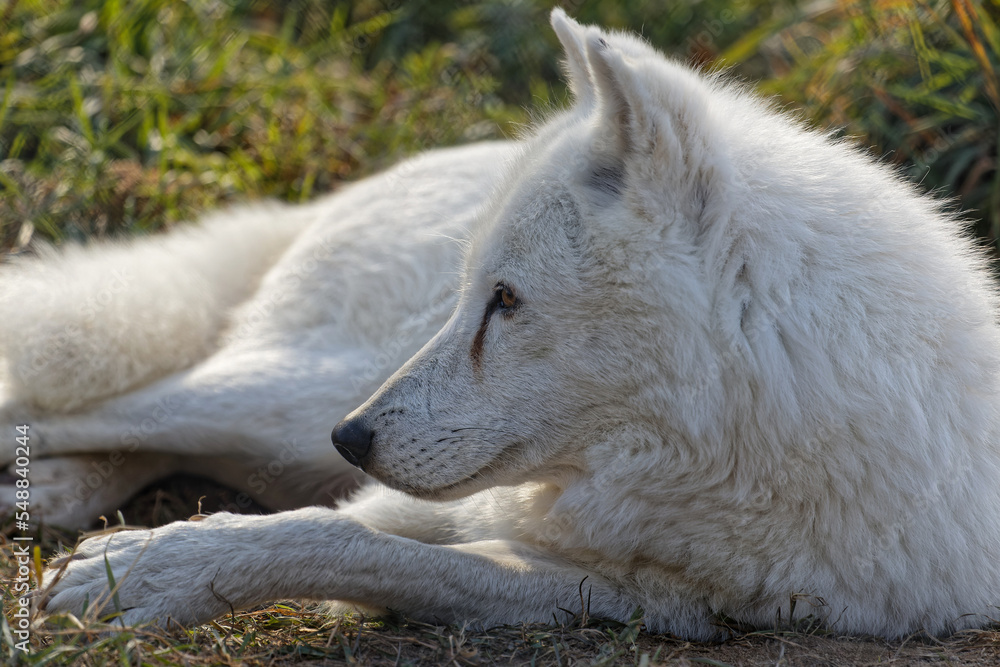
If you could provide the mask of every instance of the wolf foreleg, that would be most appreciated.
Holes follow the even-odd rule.
[[[417,619],[446,622],[468,621],[480,626],[517,622],[548,622],[562,610],[581,611],[581,587],[591,614],[626,619],[634,604],[608,581],[535,547],[514,541],[495,540],[452,545],[431,545],[374,530],[331,510],[310,508],[262,517],[217,514],[200,521],[179,522],[149,531],[120,532],[86,540],[67,561],[53,561],[45,579],[53,582],[47,592],[47,611],[80,613],[88,599],[91,613],[115,612],[104,559],[114,572],[122,620],[128,625],[151,621],[165,626],[170,620],[186,625],[205,622],[231,611],[282,598],[330,599],[395,610]]]

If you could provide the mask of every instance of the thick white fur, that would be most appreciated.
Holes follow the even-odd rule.
[[[12,262],[5,267],[0,288],[0,339],[11,394],[27,404],[48,412],[69,412],[122,393],[205,358],[214,347],[229,310],[253,293],[262,274],[282,253],[311,219],[304,210],[272,205],[234,212],[156,238],[105,244],[98,248],[70,246],[58,251],[42,247],[39,259]]]
[[[896,637],[920,630],[940,634],[988,622],[1000,599],[1000,348],[995,291],[979,256],[941,208],[864,155],[775,112],[747,92],[668,61],[636,38],[577,25],[556,10],[552,21],[565,48],[577,104],[518,145],[463,149],[429,158],[435,166],[394,172],[442,204],[441,219],[425,220],[423,200],[412,191],[396,200],[387,234],[372,243],[360,221],[395,196],[382,176],[314,208],[339,211],[303,231],[233,321],[247,317],[254,301],[291,293],[233,345],[246,356],[189,376],[179,395],[227,370],[219,403],[187,404],[155,439],[163,449],[230,451],[199,429],[210,429],[255,452],[293,419],[338,419],[346,371],[392,333],[407,316],[423,312],[445,281],[437,271],[458,257],[451,246],[416,240],[416,230],[448,224],[455,234],[475,217],[455,312],[436,335],[344,422],[372,433],[363,469],[395,491],[375,485],[338,510],[308,509],[258,518],[227,515],[86,541],[49,594],[49,610],[76,611],[106,588],[105,556],[117,575],[126,622],[173,618],[191,624],[280,596],[312,597],[394,609],[419,618],[491,623],[550,620],[560,608],[625,619],[641,605],[648,627],[694,638],[719,637],[718,617],[765,627],[812,614],[839,631]],[[125,425],[132,415],[123,405],[66,423],[38,421],[44,454],[94,450],[111,415]],[[331,228],[350,250],[296,288],[280,284],[281,266],[310,251]],[[474,185],[454,181],[454,162],[496,163],[505,151],[509,161],[503,174],[482,167]],[[88,450],[69,445],[74,429],[87,420]],[[474,202],[495,187],[484,211],[473,217]]]
[[[32,486],[32,517],[81,528],[150,481],[147,477],[123,473],[132,457],[143,452],[160,453],[159,475],[182,471],[208,475],[266,505],[280,509],[340,500],[361,478],[330,446],[330,426],[364,400],[444,323],[454,306],[466,230],[487,198],[511,146],[490,143],[427,153],[307,206],[246,208],[219,215],[182,236],[139,240],[128,246],[76,248],[3,267],[3,284],[31,285],[25,292],[4,288],[0,326],[5,326],[7,375],[17,378],[0,391],[0,425],[11,432],[15,424],[29,423],[33,458],[71,455],[79,476],[46,476]],[[13,507],[14,487],[0,487],[0,511]],[[140,386],[95,404],[98,397],[133,384]],[[14,447],[3,447],[0,465],[14,461]],[[76,411],[45,409],[59,403]],[[122,272],[129,278],[122,286],[114,281]],[[89,312],[86,297],[101,307]]]

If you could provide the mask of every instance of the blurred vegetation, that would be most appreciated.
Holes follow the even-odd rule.
[[[421,148],[510,135],[531,116],[527,110],[565,103],[556,42],[546,22],[551,0],[469,0],[452,4],[429,0],[186,0],[0,0],[0,251],[21,248],[32,238],[57,240],[154,231],[232,200],[267,197],[299,201],[361,176]],[[958,199],[990,241],[1000,236],[1000,176],[997,171],[998,83],[1000,0],[875,1],[703,0],[694,2],[569,0],[560,4],[582,21],[639,31],[657,47],[700,65],[726,66],[797,108],[818,125],[834,125],[901,167],[927,188]]]
[[[996,248],[1000,230],[1000,172],[997,168],[1000,95],[997,72],[1000,67],[1000,1],[953,0],[941,2],[852,2],[819,4],[808,18],[762,40],[751,38],[731,46],[720,58],[737,63],[749,54],[766,59],[771,73],[758,87],[803,109],[816,124],[838,126],[900,167],[911,179],[942,196],[955,198],[976,226],[976,231]]]

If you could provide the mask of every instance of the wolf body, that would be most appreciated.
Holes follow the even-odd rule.
[[[205,309],[165,361],[73,378],[59,399],[32,394],[32,381],[9,381],[9,414],[33,405],[37,452],[55,461],[116,447],[159,399],[165,411],[128,441],[134,457],[264,459],[291,433],[305,465],[289,471],[307,497],[333,478],[356,479],[353,469],[316,444],[337,418],[332,440],[344,458],[376,480],[336,509],[308,508],[258,518],[228,514],[90,539],[48,572],[47,609],[79,612],[87,600],[107,600],[107,563],[115,572],[124,620],[195,623],[282,596],[330,600],[433,620],[489,624],[552,620],[567,610],[626,620],[641,606],[647,627],[699,640],[725,635],[720,618],[763,628],[814,616],[836,631],[897,637],[921,630],[937,635],[988,623],[1000,599],[1000,340],[995,291],[981,257],[943,208],[867,156],[772,109],[746,90],[671,62],[635,37],[578,25],[556,9],[551,20],[564,48],[575,103],[520,141],[429,154],[312,207],[281,210],[283,229],[259,249],[234,248],[243,257],[278,256],[269,270],[239,260],[236,286],[190,297]],[[210,278],[227,249],[223,222],[143,250],[154,256],[173,242],[204,260]],[[155,382],[150,378],[201,356],[206,360]],[[58,261],[21,267],[25,281]],[[129,323],[130,311],[97,313],[95,328],[113,315]],[[13,375],[25,353],[8,343]],[[414,355],[383,383],[394,358]],[[74,414],[51,414],[68,401],[80,401]],[[75,368],[75,349],[52,361]],[[140,304],[148,290],[139,285],[127,297]]]
[[[154,238],[65,250],[3,266],[0,301],[7,376],[0,411],[4,424],[28,424],[32,452],[32,515],[58,525],[83,528],[101,514],[111,512],[144,484],[177,471],[207,475],[244,493],[238,500],[284,509],[337,501],[362,478],[329,444],[330,425],[364,400],[444,323],[453,308],[466,230],[483,204],[511,146],[500,142],[429,152],[308,206],[255,205],[214,215],[199,225]],[[13,503],[12,490],[0,502]]]

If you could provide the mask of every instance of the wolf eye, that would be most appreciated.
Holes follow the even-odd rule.
[[[517,299],[512,289],[506,285],[502,284],[498,284],[495,293],[495,301],[500,308],[505,309],[510,309],[517,305]]]

